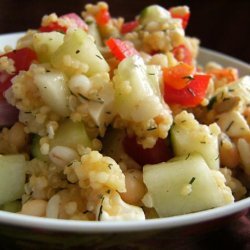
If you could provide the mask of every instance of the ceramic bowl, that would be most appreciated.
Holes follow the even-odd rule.
[[[165,218],[142,221],[116,222],[94,222],[74,221],[40,218],[0,211],[0,227],[1,243],[12,248],[16,246],[26,249],[40,248],[53,249],[61,249],[67,247],[75,249],[81,248],[82,249],[95,247],[99,249],[121,246],[125,249],[137,246],[143,249],[147,245],[148,248],[152,242],[161,242],[161,239],[172,239],[182,235],[191,236],[207,232],[213,230],[245,213],[250,207],[250,197],[226,206],[190,214]],[[223,54],[202,48],[198,59],[199,63],[204,64],[209,61],[214,61],[220,63],[225,66],[233,66],[239,69],[240,75],[250,74],[250,67],[248,64]],[[15,46],[16,41],[22,33],[15,33],[0,36],[0,50],[5,45],[10,45]]]

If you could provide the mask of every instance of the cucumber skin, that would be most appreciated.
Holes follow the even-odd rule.
[[[153,201],[153,205],[160,217],[165,217],[191,213],[225,205],[234,201],[234,199],[229,188],[226,187],[222,188],[218,185],[212,171],[218,171],[216,170],[211,170],[207,165],[201,155],[197,154],[191,154],[179,157],[175,157],[168,161],[169,162],[150,165],[145,165],[143,169],[143,180]],[[187,185],[191,185],[191,192],[185,195],[183,195],[182,191]]]
[[[18,154],[14,155],[1,155],[0,158],[0,205],[20,199],[24,192],[25,176],[26,178],[25,169],[25,163],[26,163],[24,155]]]
[[[76,29],[71,33],[65,35],[64,43],[54,52],[51,58],[51,64],[56,68],[63,71],[68,75],[72,75],[76,74],[75,69],[70,68],[69,66],[65,66],[63,62],[65,55],[70,55],[72,59],[89,66],[87,72],[85,72],[87,76],[92,76],[99,73],[109,72],[110,69],[109,66],[98,49],[95,44],[87,33],[80,29]]]
[[[35,136],[34,134],[32,138],[31,151],[31,155],[34,157],[47,162],[49,159],[47,155],[43,155],[40,150],[40,141],[41,137],[40,136],[35,134]]]
[[[91,147],[91,141],[86,131],[83,123],[81,122],[74,122],[68,119],[68,120],[63,121],[56,132],[54,138],[50,140],[49,145],[50,143],[50,148],[52,148],[56,146],[63,146],[72,148],[76,150],[77,150],[77,145],[82,145],[85,147]],[[41,137],[37,135],[34,135],[32,142],[31,152],[32,156],[41,160],[45,161],[49,161],[49,159],[48,155],[43,155],[40,150],[40,139]]]
[[[196,120],[192,114],[185,111],[183,111],[176,116],[170,132],[171,143],[172,143],[174,153],[176,156],[180,156],[191,153],[197,153],[201,154],[210,168],[218,170],[220,166],[219,155],[218,135],[221,133],[220,129],[216,124],[212,124],[208,126],[201,124]]]
[[[16,200],[14,201],[8,202],[4,204],[0,207],[0,210],[7,211],[7,212],[11,212],[15,213],[20,211],[22,206],[21,202],[20,200]]]

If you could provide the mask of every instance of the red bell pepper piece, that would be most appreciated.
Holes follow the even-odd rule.
[[[111,38],[106,41],[106,45],[108,46],[112,53],[117,59],[121,61],[125,58],[135,55],[139,54],[137,50],[136,50],[131,42],[127,41],[123,41],[119,39]]]
[[[130,137],[126,136],[123,141],[123,143],[124,151],[133,159],[140,165],[143,166],[146,164],[156,164],[161,162],[165,162],[170,159],[173,155],[169,145],[168,144],[166,140],[167,139],[158,139],[154,147],[145,149],[141,145],[136,142],[136,138],[134,137]]]
[[[164,84],[164,100],[169,104],[179,104],[188,107],[194,107],[200,104],[204,98],[205,96],[209,81],[211,76],[209,75],[194,75],[194,76],[191,80],[190,78],[190,83],[185,87],[181,89],[176,89],[166,84]]]
[[[170,13],[172,17],[173,18],[177,18],[182,20],[182,26],[184,30],[187,26],[190,18],[190,12],[186,12],[182,13],[176,11],[176,7],[173,7],[169,9]]]
[[[236,80],[239,78],[238,74],[238,70],[236,68],[232,68],[228,67],[229,68],[216,69],[212,69],[207,72],[209,74],[216,77],[219,80],[225,79],[228,83]]]
[[[176,89],[182,89],[190,83],[190,77],[194,74],[195,70],[194,66],[189,65],[184,63],[180,63],[175,66],[171,67],[163,68],[163,74],[164,84],[165,84],[172,87]]]
[[[105,25],[110,21],[111,17],[109,12],[108,9],[104,8],[102,9],[100,9],[99,12],[97,12],[96,16],[95,14],[96,23],[101,26],[104,25]]]
[[[66,33],[67,29],[68,28],[60,25],[56,22],[51,22],[49,25],[45,26],[41,26],[39,29],[40,32],[50,32],[55,31],[63,33]]]
[[[121,30],[121,33],[124,34],[129,33],[127,32],[132,32],[139,24],[139,23],[136,19],[135,21],[127,22],[128,23],[123,23]]]
[[[192,64],[192,58],[193,60],[191,52],[185,45],[180,45],[176,47],[175,47],[172,52],[173,52],[174,56],[178,61],[183,62],[188,64]]]
[[[59,17],[63,19],[68,19],[74,22],[78,28],[82,29],[86,31],[88,30],[88,26],[80,16],[75,13],[70,13],[66,14]]]
[[[87,25],[81,17],[75,13],[69,13],[64,15],[63,15],[58,18],[61,19],[68,19],[72,21],[75,25],[77,27],[82,29],[86,31],[88,30],[88,26]],[[40,32],[48,32],[55,31],[59,32],[66,33],[66,32],[69,27],[65,26],[63,26],[57,22],[51,22],[49,25],[45,26],[41,26],[39,29]]]
[[[12,51],[0,56],[1,57],[6,56],[14,61],[15,68],[15,72],[12,73],[14,74],[9,74],[6,72],[0,72],[0,126],[7,126],[11,125],[17,121],[18,119],[18,115],[19,111],[8,103],[7,102],[4,97],[4,93],[11,85],[11,79],[22,70],[28,70],[31,64],[34,60],[37,60],[37,56],[35,52],[29,48],[23,48],[21,49]]]
[[[6,56],[14,61],[14,63],[16,71],[15,73],[17,73],[21,70],[28,70],[30,66],[33,61],[37,60],[37,56],[35,52],[32,49],[28,48],[20,48],[22,49],[14,50],[12,51],[0,56],[0,57],[5,56]]]
[[[13,74],[9,74],[6,72],[1,72],[0,75],[0,97],[4,97],[3,96],[4,91],[8,89],[11,85],[11,79],[22,70],[28,70],[30,66],[33,61],[37,60],[37,56],[35,52],[29,48],[23,48],[21,49],[12,51],[2,55],[0,57],[6,56],[14,61],[15,71]]]

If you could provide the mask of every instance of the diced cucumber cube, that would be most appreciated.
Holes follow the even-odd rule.
[[[148,23],[153,21],[156,22],[162,22],[167,20],[171,18],[170,12],[164,8],[158,5],[153,5],[146,7],[140,14],[139,18],[139,22],[143,25],[147,24]]]
[[[11,202],[21,198],[22,194],[24,193],[25,175],[25,159],[24,155],[0,155],[0,205],[2,205],[8,202]]]
[[[64,36],[62,33],[56,32],[44,32],[40,33],[35,33],[33,36],[33,46],[38,56],[39,62],[49,62],[51,59],[52,54],[61,46],[64,40]]]
[[[153,205],[160,217],[164,217],[178,215],[200,211],[225,205],[234,201],[230,188],[225,185],[225,178],[219,171],[210,169],[202,157],[197,154],[192,154],[179,157],[177,157],[167,162],[153,165],[145,165],[143,169],[143,180],[147,187],[148,192],[144,199],[150,200],[149,197],[151,197]]]
[[[0,209],[6,211],[10,212],[14,212],[15,213],[20,211],[21,209],[21,207],[22,205],[20,200],[18,200],[14,201],[8,202],[2,205]]]
[[[40,146],[40,141],[41,137],[38,135],[34,135],[32,139],[31,153],[33,157],[37,158],[44,161],[48,161],[48,155],[44,155],[41,153]]]
[[[59,47],[53,55],[51,61],[52,65],[56,68],[63,71],[69,75],[75,74],[76,72],[81,73],[86,73],[86,75],[91,76],[95,74],[109,71],[109,66],[105,60],[96,46],[94,42],[88,34],[81,29],[77,29],[65,35],[64,43]],[[83,72],[79,72],[79,68],[71,67],[70,63],[65,63],[65,56],[69,56],[77,64],[81,63],[86,65],[87,67]]]
[[[68,100],[70,93],[69,89],[66,84],[66,78],[64,74],[60,72],[54,72],[37,73],[34,78],[34,82],[38,88],[42,98],[47,105],[54,111],[58,114],[64,117],[69,116]]]
[[[74,122],[70,119],[66,119],[59,127],[56,131],[54,138],[52,139],[50,143],[51,147],[58,146],[65,146],[77,149],[77,145],[82,145],[86,147],[91,147],[91,141],[87,133],[83,122]]]
[[[171,129],[171,140],[173,147],[174,152],[176,156],[185,155],[191,153],[198,153],[202,155],[206,162],[208,166],[212,169],[219,169],[219,155],[218,136],[220,133],[220,128],[216,124],[212,124],[208,126],[206,125],[199,124],[199,122],[194,118],[193,114],[183,111],[176,116],[174,120],[174,124]]]
[[[163,108],[160,97],[157,92],[157,88],[152,81],[152,77],[149,76],[147,67],[144,63],[142,58],[136,55],[131,57],[126,58],[120,63],[113,79],[114,83],[115,95],[115,107],[118,114],[124,119],[138,122],[147,120],[159,115]]]

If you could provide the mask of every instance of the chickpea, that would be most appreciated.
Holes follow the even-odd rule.
[[[28,136],[24,131],[24,125],[18,122],[13,125],[14,126],[10,129],[9,138],[9,143],[14,147],[15,147],[14,151],[19,152],[25,147],[28,141]]]
[[[221,142],[219,151],[220,153],[220,161],[221,165],[225,166],[229,168],[234,168],[238,166],[240,162],[240,158],[238,150],[235,144],[228,138],[224,137]]]
[[[141,201],[142,198],[146,192],[146,187],[144,183],[143,182],[143,178],[142,173],[140,170],[134,169],[130,169],[124,172],[125,176],[126,191],[125,193],[121,193],[121,198],[126,202],[133,205],[139,205]]]
[[[46,213],[47,203],[47,201],[43,200],[29,200],[31,201],[27,201],[22,207],[22,209],[20,213],[23,214],[34,216],[43,217],[45,217]]]

